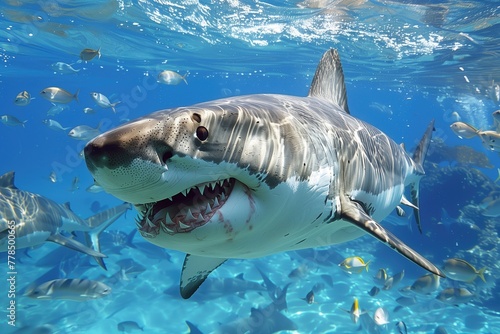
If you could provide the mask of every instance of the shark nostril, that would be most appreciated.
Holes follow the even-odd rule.
[[[165,151],[163,155],[162,156],[162,162],[166,164],[166,163],[173,155],[174,154],[170,151]]]

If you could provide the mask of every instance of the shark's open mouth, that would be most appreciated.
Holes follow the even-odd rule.
[[[223,206],[234,187],[236,180],[232,178],[223,180],[204,183],[185,190],[169,198],[156,202],[137,205],[135,206],[140,213],[137,219],[137,226],[142,236],[149,238],[153,238],[157,236],[161,230],[165,233],[172,234],[189,232],[207,223],[217,211]]]

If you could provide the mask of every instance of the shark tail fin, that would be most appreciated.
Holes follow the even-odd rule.
[[[132,207],[128,202],[123,204],[104,211],[98,213],[90,217],[85,220],[88,226],[91,228],[89,232],[85,233],[86,241],[88,245],[90,245],[93,250],[100,253],[99,235],[103,231],[119,218],[123,214]],[[99,265],[104,269],[107,270],[106,266],[102,257],[98,257],[94,256],[94,258]]]
[[[424,162],[431,140],[434,129],[434,119],[429,124],[413,155],[413,159],[417,175],[421,176],[425,174],[423,166]],[[411,194],[411,203],[414,205],[413,210],[416,222],[420,233],[422,233],[421,223],[420,218],[419,209],[419,187],[420,177],[417,177],[415,181],[411,184],[410,188]]]

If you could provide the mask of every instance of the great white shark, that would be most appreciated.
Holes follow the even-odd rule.
[[[14,182],[15,172],[8,172],[0,177],[0,252],[38,246],[48,241],[53,242],[94,257],[100,266],[106,269],[103,258],[107,256],[100,252],[99,234],[131,208],[130,204],[126,203],[98,213],[86,219],[82,219],[71,210],[69,203],[59,204],[43,196],[16,188]],[[84,231],[88,246],[75,239],[64,236],[62,231],[69,232]]]
[[[379,223],[401,203],[413,207],[418,216],[418,183],[424,173],[422,166],[434,126],[431,122],[412,157],[399,145],[378,129],[350,115],[340,58],[336,50],[330,49],[323,56],[318,66],[307,97],[270,94],[260,94],[227,98],[153,113],[127,123],[100,135],[88,142],[84,150],[86,163],[97,184],[110,194],[135,205],[139,213],[137,225],[141,235],[153,244],[187,253],[182,270],[180,288],[182,297],[189,298],[212,271],[229,258],[256,258],[279,252],[342,243],[368,233],[430,272],[445,277],[439,269],[388,231]],[[411,186],[412,202],[405,198],[405,186]]]

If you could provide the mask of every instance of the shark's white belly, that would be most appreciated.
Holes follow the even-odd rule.
[[[265,191],[268,195],[263,198],[250,195],[242,189],[235,189],[226,203],[212,218],[205,226],[199,227],[189,233],[167,234],[162,232],[148,241],[159,246],[201,256],[225,258],[254,258],[284,251],[336,244],[354,239],[364,234],[362,230],[343,220],[337,220],[330,222],[336,210],[336,201],[328,198],[331,172],[329,168],[318,173],[308,181],[300,181],[293,179],[279,185],[273,189]],[[231,219],[246,220],[244,225],[237,225],[232,223]]]

